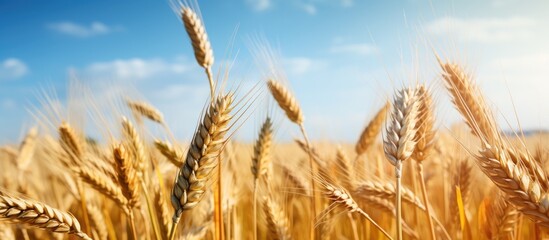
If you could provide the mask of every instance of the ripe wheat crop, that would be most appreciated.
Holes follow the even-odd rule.
[[[356,129],[357,144],[341,142],[322,143],[309,139],[304,111],[299,103],[299,96],[291,91],[291,81],[283,78],[282,69],[272,68],[273,56],[263,49],[263,63],[270,70],[254,89],[243,95],[223,87],[229,78],[214,79],[214,53],[203,21],[195,8],[184,4],[178,10],[198,65],[205,69],[210,92],[202,114],[197,116],[192,139],[176,139],[164,118],[171,112],[163,113],[147,102],[119,96],[126,106],[119,106],[113,117],[95,116],[99,119],[114,119],[108,138],[103,141],[92,141],[81,124],[61,114],[48,118],[52,113],[39,113],[36,125],[42,128],[29,128],[23,141],[0,147],[0,220],[0,239],[152,239],[161,240],[184,239],[526,239],[549,239],[549,183],[546,166],[549,157],[545,145],[535,145],[523,137],[505,135],[472,75],[459,64],[433,56],[438,60],[439,83],[447,88],[436,94],[447,94],[465,124],[451,130],[460,133],[455,134],[437,126],[435,90],[421,83],[396,87],[390,101],[369,112],[374,112],[363,129]],[[254,142],[237,142],[232,137],[248,118],[262,119]],[[278,118],[300,129],[293,144],[277,140]],[[258,95],[264,97],[274,109],[259,111]],[[166,132],[161,136],[154,136],[151,125]]]

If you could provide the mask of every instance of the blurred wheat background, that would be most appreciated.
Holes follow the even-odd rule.
[[[59,9],[60,1],[46,7],[58,10],[45,14],[29,2],[0,3],[0,14],[14,23],[0,26],[3,33],[0,73],[2,124],[0,154],[0,239],[442,239],[544,239],[549,237],[549,181],[547,175],[546,121],[549,115],[539,104],[545,100],[546,33],[539,30],[548,25],[543,1],[527,7],[513,1],[490,1],[464,15],[472,7],[463,2],[449,6],[434,2],[404,3],[400,6],[349,1],[333,2],[294,2],[261,0],[244,2],[232,6],[191,1],[162,3],[164,8],[139,3],[133,6],[114,3],[108,11],[103,2],[87,5],[67,5],[71,9],[99,13],[96,17],[112,18],[112,13],[124,8],[126,14],[114,19],[167,15],[167,27],[160,29],[158,19],[137,25],[111,25],[96,21],[87,26],[68,21],[49,20],[43,29],[51,35],[37,43],[42,48],[33,53],[32,27],[36,20],[60,16],[77,18],[82,12],[67,13]],[[401,38],[388,41],[391,22],[382,23],[383,31],[366,18],[358,18],[366,11],[379,18],[398,22]],[[181,56],[121,59],[111,54],[133,51],[149,56],[173,51],[174,46],[187,51]],[[70,81],[46,81],[42,79],[67,62],[72,61],[66,69]],[[14,10],[41,12],[35,17],[22,22]],[[269,26],[259,33],[250,30],[254,19]],[[152,30],[139,33],[142,38],[131,42],[133,26]],[[86,64],[85,60],[94,55],[114,59]],[[247,7],[240,19],[238,13],[221,9]],[[70,37],[80,40],[62,45],[62,37]],[[284,29],[288,38],[271,37]],[[110,42],[106,35],[126,35]],[[273,26],[265,17],[282,21]],[[14,56],[27,56],[34,55],[26,61]],[[154,34],[171,30],[173,35]],[[306,37],[322,37],[317,42]]]

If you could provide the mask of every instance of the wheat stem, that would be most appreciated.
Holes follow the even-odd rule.
[[[253,198],[253,238],[255,240],[257,239],[257,232],[258,228],[257,223],[257,191],[258,185],[257,187],[258,181],[257,177],[254,181]]]
[[[430,229],[431,234],[431,238],[434,240],[436,239],[436,236],[434,227],[432,219],[431,208],[429,202],[425,183],[424,176],[423,166],[421,162],[417,162],[417,166],[420,179],[420,184],[423,198],[426,209],[426,212],[428,216],[428,221]]]
[[[138,239],[137,236],[135,222],[133,211],[130,209],[127,211],[129,212],[128,216],[130,224],[130,229],[133,239],[136,240]]]
[[[312,207],[312,212],[313,216],[316,216],[317,212],[318,199],[317,197],[315,183],[313,176],[315,175],[316,171],[316,169],[313,158],[312,148],[303,123],[301,122],[299,125],[301,133],[302,133],[304,139],[307,146],[307,151],[309,159],[309,165],[311,173],[311,187],[313,196]],[[311,239],[315,239],[315,233],[314,224],[310,224],[312,225],[310,232],[311,232]]]
[[[153,205],[151,202],[150,196],[147,188],[144,181],[140,179],[141,186],[143,190],[144,196],[146,201],[148,214],[151,221],[152,226],[154,234],[157,239],[163,239],[161,235],[159,226],[157,225],[159,224],[156,220],[155,216],[156,214],[154,210],[153,209]]]
[[[402,166],[402,161],[398,160],[395,166],[396,187],[396,200],[395,206],[396,204],[396,217],[397,225],[396,223],[397,233],[397,239],[400,240],[402,239],[402,222],[401,195],[401,186]]]

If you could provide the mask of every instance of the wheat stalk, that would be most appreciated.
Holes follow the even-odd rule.
[[[415,148],[416,142],[417,125],[418,117],[418,109],[419,105],[417,99],[417,92],[409,88],[408,88],[397,92],[395,98],[394,96],[393,110],[390,121],[386,130],[386,134],[384,142],[384,151],[386,157],[395,168],[396,186],[396,200],[395,198],[397,209],[397,235],[399,240],[403,239],[402,238],[401,197],[401,186],[402,162],[410,158]]]
[[[211,94],[212,99],[213,101],[215,87],[211,70],[214,60],[213,52],[206,30],[202,21],[191,7],[183,6],[181,10],[181,17],[185,27],[187,33],[191,41],[192,46],[194,51],[195,58],[198,64],[205,69],[210,84]]]
[[[370,180],[372,181],[362,181],[356,184],[356,190],[354,191],[356,196],[361,199],[365,197],[376,197],[388,199],[394,199],[396,196],[396,189],[394,185],[389,182],[382,182],[376,181]],[[419,197],[415,195],[412,191],[405,187],[401,187],[401,197],[403,201],[413,205],[422,210],[426,210],[426,208]]]
[[[379,209],[380,210],[391,214],[391,216],[396,217],[396,213],[394,203],[389,200],[385,198],[378,197],[372,196],[365,196],[360,199],[364,201],[374,209]],[[403,222],[403,232],[408,235],[414,239],[419,239],[419,236],[417,232],[404,221]]]

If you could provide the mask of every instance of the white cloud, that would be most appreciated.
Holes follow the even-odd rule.
[[[311,15],[315,15],[317,13],[317,9],[315,5],[308,3],[303,3],[305,4],[301,4],[301,9],[307,13]]]
[[[93,22],[88,26],[79,24],[72,22],[67,21],[63,22],[51,23],[47,25],[49,29],[53,30],[60,33],[76,37],[90,37],[94,36],[107,34],[111,32],[115,29],[104,24],[100,22]]]
[[[517,0],[492,0],[491,2],[493,7],[504,7],[510,4],[518,2]]]
[[[289,74],[300,75],[304,74],[309,72],[314,66],[316,64],[314,60],[309,58],[303,57],[296,57],[292,58],[287,58],[283,59],[283,63],[285,70],[286,68]]]
[[[271,0],[247,0],[248,5],[250,5],[254,10],[259,11],[263,11],[269,9],[272,5],[272,4]]]
[[[490,18],[464,19],[452,17],[443,17],[428,23],[426,28],[428,32],[434,35],[448,37],[464,41],[488,43],[520,40],[527,39],[535,33],[536,29],[536,21],[532,19],[522,17],[500,18]]]
[[[29,72],[28,68],[26,64],[20,60],[15,58],[9,58],[0,63],[0,80],[11,80],[16,79],[22,77],[28,73]]]
[[[12,99],[5,99],[0,102],[0,106],[5,109],[12,109],[16,106],[16,102]]]
[[[375,53],[378,52],[378,48],[375,46],[371,44],[367,43],[357,43],[355,44],[340,44],[332,46],[330,50],[333,53],[358,54],[359,55],[370,55]]]
[[[549,89],[549,53],[546,49],[545,51],[528,54],[516,55],[510,55],[492,60],[483,67],[478,70],[476,79],[482,90],[485,94],[488,101],[498,113],[499,123],[503,129],[519,129],[515,118],[518,116],[521,127],[526,130],[538,129],[542,128],[547,129],[549,118],[549,111],[534,107],[536,104],[548,102],[549,97],[546,93]]]
[[[545,53],[533,53],[535,54],[530,54],[519,56],[509,57],[505,57],[497,59],[492,62],[492,66],[496,68],[507,69],[514,69],[521,70],[525,72],[528,72],[532,70],[545,70],[549,65],[549,54]]]
[[[289,5],[294,8],[301,10],[310,15],[315,15],[318,11],[317,6],[322,5],[332,5],[335,1],[321,0],[279,0],[275,2],[279,5]],[[274,0],[245,0],[247,4],[251,8],[256,11],[263,11],[268,10],[274,7]],[[354,0],[339,0],[335,2],[342,7],[350,7],[354,5]]]
[[[90,64],[81,70],[73,69],[77,74],[81,74],[88,78],[95,79],[127,80],[135,80],[150,79],[161,76],[177,74],[179,75],[185,72],[190,68],[194,66],[180,58],[172,61],[168,61],[159,58],[155,59],[150,59],[133,58],[129,59],[120,59],[104,62],[97,62]]]
[[[346,7],[350,7],[354,5],[354,1],[352,0],[341,0],[341,2],[342,6]]]

